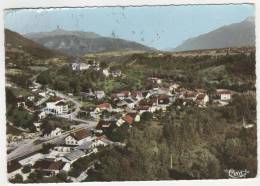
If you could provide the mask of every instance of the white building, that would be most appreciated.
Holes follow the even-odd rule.
[[[103,91],[95,91],[94,93],[97,99],[101,99],[105,97],[105,92]]]
[[[75,71],[80,71],[87,70],[91,67],[90,66],[89,64],[81,63],[73,63],[72,66],[72,70]]]
[[[205,107],[209,101],[209,96],[208,95],[204,93],[201,93],[197,95],[196,98],[196,102],[199,106],[200,107]]]
[[[46,113],[44,112],[42,112],[38,114],[38,118],[41,119],[47,118],[46,117]]]
[[[110,76],[110,73],[108,68],[104,69],[103,69],[102,73],[103,71],[103,73],[106,77]]]
[[[42,124],[41,122],[40,122],[34,122],[33,124],[35,127],[37,132],[38,130],[38,132],[42,129],[40,128]]]
[[[44,108],[44,112],[48,114],[67,114],[68,112],[68,106],[64,100],[59,100],[61,101],[51,102],[47,102],[46,104],[46,108]]]
[[[36,161],[32,168],[32,170],[34,170],[46,172],[47,175],[52,176],[57,174],[61,172],[61,171],[65,171],[66,172],[70,170],[70,165],[71,164],[60,161],[56,161],[44,159],[45,160],[40,160]]]
[[[217,89],[216,91],[216,95],[217,99],[219,99],[223,101],[227,101],[231,99],[231,91],[224,89]]]
[[[46,133],[45,132],[44,137],[49,138],[55,137],[61,135],[62,131],[63,130],[59,128],[55,128],[55,129],[49,132],[50,133]]]
[[[77,146],[83,144],[85,142],[93,140],[93,137],[91,136],[91,132],[85,129],[81,129],[83,130],[80,130],[76,132],[72,133],[68,136],[65,139],[65,144],[68,145],[73,145]]]

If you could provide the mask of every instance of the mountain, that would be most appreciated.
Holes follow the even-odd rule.
[[[60,29],[56,29],[56,30],[49,32],[33,33],[27,34],[24,36],[40,44],[41,44],[50,49],[56,49],[71,55],[83,55],[87,53],[105,52],[116,51],[134,50],[143,51],[151,51],[155,49],[153,49],[138,43],[125,40],[116,38],[103,37],[93,32],[68,31],[67,31]]]
[[[242,21],[243,22],[236,23],[221,27],[215,30],[205,34],[203,34],[197,37],[191,38],[185,41],[180,45],[176,47],[173,51],[184,51],[193,50],[206,49],[221,48],[236,47],[251,46],[255,46],[255,28],[254,17],[248,17],[248,18]]]
[[[51,50],[31,40],[26,38],[19,34],[8,29],[5,29],[5,41],[7,52],[10,51],[14,50],[15,51],[24,51],[37,58],[42,58],[40,59],[55,57],[63,55],[61,52],[58,52],[54,50]]]

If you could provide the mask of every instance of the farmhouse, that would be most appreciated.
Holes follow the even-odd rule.
[[[91,141],[93,139],[91,134],[90,131],[89,131],[85,129],[82,129],[78,131],[70,134],[70,135],[65,138],[65,144],[68,145],[72,145],[77,146],[83,144],[84,142]]]
[[[107,103],[103,103],[99,105],[98,105],[94,112],[98,113],[104,111],[104,110],[109,111],[113,110],[112,109],[112,108],[111,104]]]
[[[70,165],[64,162],[60,161],[49,160],[45,159],[47,160],[39,160],[32,166],[32,170],[36,170],[44,172],[46,176],[50,176],[55,175],[61,172],[62,171],[69,171],[70,169]]]
[[[227,101],[231,99],[231,91],[224,89],[217,89],[215,95],[215,99],[218,99],[222,101]]]
[[[200,107],[205,107],[206,105],[209,101],[209,96],[208,95],[204,93],[201,93],[196,96],[196,101],[195,101],[198,105]]]
[[[81,63],[72,63],[72,67],[71,65],[73,71],[81,71],[86,70],[90,68],[90,65],[89,64]]]

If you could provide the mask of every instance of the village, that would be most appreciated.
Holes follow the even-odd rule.
[[[36,131],[32,133],[25,132],[19,135],[8,134],[7,139],[9,152],[8,157],[8,179],[12,179],[21,174],[23,180],[27,180],[29,175],[33,172],[40,171],[47,177],[71,171],[75,162],[90,156],[95,158],[95,154],[105,148],[113,146],[126,146],[121,142],[111,140],[107,135],[115,128],[126,127],[130,130],[133,124],[141,125],[143,119],[142,115],[149,113],[149,117],[155,118],[154,113],[161,112],[167,113],[170,107],[174,106],[176,110],[194,105],[200,108],[205,108],[210,103],[218,107],[228,105],[232,98],[233,92],[226,89],[218,89],[209,95],[207,91],[203,89],[195,89],[191,90],[184,87],[178,82],[170,82],[168,87],[163,85],[164,79],[157,77],[150,77],[146,80],[153,84],[153,88],[148,90],[138,90],[134,91],[126,90],[110,94],[106,94],[103,90],[90,90],[87,92],[81,92],[81,96],[91,101],[98,101],[98,104],[87,111],[82,111],[82,98],[75,97],[72,93],[67,93],[47,88],[36,82],[36,77],[33,77],[33,83],[29,87],[31,94],[26,97],[20,96],[16,97],[17,107],[37,116],[32,124]],[[90,69],[97,71],[102,71],[104,76],[114,78],[119,78],[125,75],[119,69],[111,70],[108,68],[101,68],[98,62],[84,63],[77,61],[71,64],[71,69],[76,72],[86,71]],[[44,127],[43,121],[53,117],[67,120],[69,122],[78,122],[70,125],[69,128],[55,127],[48,129]],[[81,172],[77,177],[69,176],[72,181],[83,181],[87,176],[87,171],[95,166],[98,162],[93,160],[87,169]],[[81,117],[82,113],[86,117]]]

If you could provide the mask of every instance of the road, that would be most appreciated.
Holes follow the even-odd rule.
[[[47,138],[39,137],[35,139],[27,140],[26,139],[25,143],[21,143],[18,148],[17,148],[7,155],[8,159],[8,162],[25,156],[37,151],[41,149],[44,143],[45,144],[49,143],[56,144],[61,144],[64,142],[64,138],[71,133],[72,133],[85,128],[85,129],[89,129],[89,130],[95,127],[97,123],[98,122],[89,121],[88,124],[84,123],[79,125],[81,127],[75,127],[75,128],[70,130],[63,133],[59,136],[51,138]],[[42,142],[35,144],[35,141],[38,140]]]
[[[72,113],[65,115],[55,115],[58,117],[67,118],[74,121],[82,122],[86,123],[90,122],[88,120],[84,120],[79,118],[77,118],[77,116],[80,110],[81,105],[82,106],[81,102],[63,93],[59,91],[48,88],[47,87],[47,91],[55,93],[56,96],[71,102],[74,103],[74,104],[76,108]],[[43,86],[41,84],[36,82],[36,77],[37,79],[38,74],[34,76],[31,79],[34,85],[34,86],[41,87]],[[47,101],[48,100],[46,97],[46,101],[44,98],[43,102]]]
[[[74,132],[83,128],[89,129],[93,128],[97,125],[96,121],[85,120],[77,118],[78,113],[80,110],[81,105],[80,101],[77,100],[70,97],[66,95],[61,92],[47,88],[47,91],[53,92],[54,93],[59,97],[68,101],[70,101],[75,104],[76,109],[72,113],[65,115],[57,115],[55,116],[60,117],[80,122],[84,123],[79,126],[83,126],[79,128],[77,128],[77,127],[69,131],[62,133],[62,135],[50,139],[46,139],[41,137],[35,138],[37,139],[28,140],[21,142],[21,145],[8,154],[8,161],[11,161],[27,155],[37,151],[41,149],[43,144],[50,143],[57,144],[62,143],[64,139],[69,133]],[[34,85],[38,87],[39,87],[43,86],[35,81],[38,75],[34,75],[31,79]],[[33,143],[37,140],[43,141],[37,144]]]

